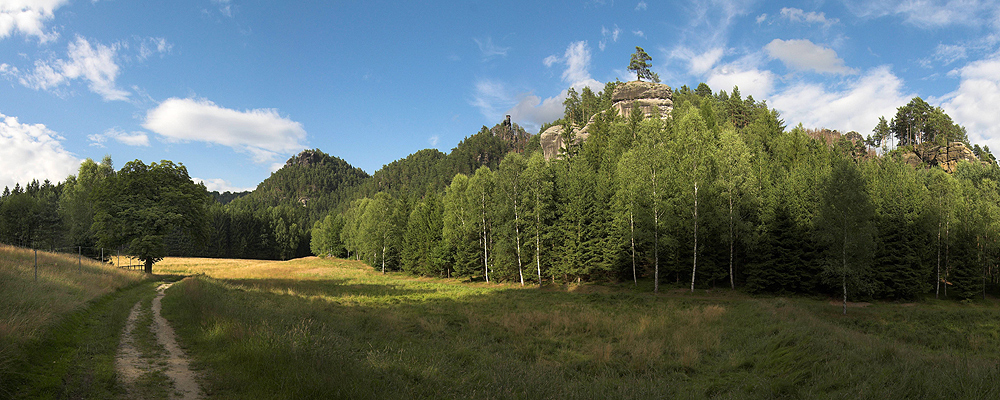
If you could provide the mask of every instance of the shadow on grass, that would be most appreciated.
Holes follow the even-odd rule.
[[[393,298],[416,296],[421,296],[438,292],[432,289],[417,289],[401,287],[404,285],[351,283],[349,279],[297,280],[291,279],[219,279],[219,281],[232,288],[250,291],[310,298],[316,297],[329,298],[363,297],[388,299]]]

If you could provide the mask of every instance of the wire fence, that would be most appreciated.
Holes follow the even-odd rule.
[[[38,281],[38,251],[71,255],[76,255],[78,267],[82,272],[82,262],[84,258],[113,266],[120,269],[130,270],[143,269],[145,264],[140,260],[130,255],[121,253],[120,249],[107,249],[100,247],[73,246],[44,248],[36,246],[22,246],[15,244],[6,244],[14,247],[32,251],[34,260],[34,280]]]

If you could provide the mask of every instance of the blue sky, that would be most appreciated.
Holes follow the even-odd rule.
[[[743,0],[506,2],[278,1],[204,0],[141,1],[106,0],[0,0],[0,187],[37,179],[60,181],[77,170],[80,160],[111,155],[117,168],[134,158],[149,162],[166,159],[186,165],[191,175],[215,190],[251,189],[303,148],[319,148],[369,172],[420,149],[433,147],[448,152],[463,138],[500,121],[506,113],[534,134],[540,125],[560,117],[567,87],[602,89],[604,82],[633,79],[625,69],[637,45],[652,55],[653,70],[671,87],[707,82],[714,90],[730,90],[734,86],[779,110],[787,124],[870,133],[880,116],[890,117],[914,95],[942,108],[969,130],[970,139],[1000,151],[1000,2],[979,0],[839,1],[772,2]]]

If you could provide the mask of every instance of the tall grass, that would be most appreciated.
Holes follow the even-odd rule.
[[[76,256],[38,251],[37,256],[37,282],[35,278],[35,253],[30,250],[0,244],[0,379],[12,375],[14,366],[23,355],[24,346],[42,338],[46,331],[74,311],[84,308],[86,304],[106,294],[144,279],[141,273],[121,270],[86,258],[80,259]],[[0,397],[3,397],[5,388],[0,387]]]
[[[377,274],[356,261],[305,259],[282,263],[210,260],[201,267],[198,260],[167,260],[160,266],[166,272],[202,272],[206,275],[186,279],[169,290],[164,302],[164,315],[173,322],[207,379],[207,392],[217,398],[848,398],[997,398],[1000,394],[998,350],[1000,343],[976,326],[998,320],[1000,312],[995,305],[926,307],[927,318],[949,321],[943,324],[924,323],[922,318],[896,323],[923,306],[877,305],[842,316],[837,308],[812,299],[755,299],[728,293],[719,297],[662,296],[611,289],[571,292]],[[878,326],[880,320],[911,331],[910,338],[931,334],[943,339],[958,328],[970,332],[944,347],[906,338]]]

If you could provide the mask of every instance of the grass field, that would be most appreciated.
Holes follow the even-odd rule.
[[[654,295],[624,287],[529,288],[379,274],[356,261],[311,258],[282,262],[233,260],[167,259],[155,266],[157,274],[193,275],[168,290],[163,309],[202,374],[204,389],[213,398],[570,398],[1000,398],[1000,308],[993,302],[970,304],[930,301],[913,304],[879,303],[840,315],[840,308],[824,301],[798,298],[754,298],[731,292]]]
[[[24,398],[69,397],[78,391],[75,382],[83,382],[97,390],[93,398],[100,398],[101,386],[114,385],[114,375],[105,350],[110,349],[112,359],[122,325],[116,325],[120,312],[115,312],[115,299],[133,296],[127,289],[135,287],[147,279],[142,273],[122,270],[86,258],[80,259],[75,255],[60,254],[38,251],[37,256],[38,274],[35,280],[35,252],[0,244],[0,398],[20,397]]]

